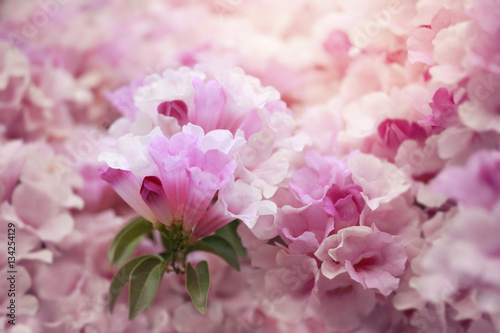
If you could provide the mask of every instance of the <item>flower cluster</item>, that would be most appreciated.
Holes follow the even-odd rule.
[[[454,332],[467,333],[500,331],[500,48],[500,4],[494,0],[435,2],[420,0],[401,2],[380,0],[357,3],[315,0],[237,1],[232,0],[196,1],[24,1],[8,0],[0,3],[0,222],[0,243],[5,250],[14,239],[16,248],[1,254],[0,270],[6,275],[14,256],[16,272],[15,298],[0,294],[0,331],[11,332]],[[11,288],[10,281],[2,277],[2,291]],[[15,300],[15,315],[7,308]],[[15,237],[6,231],[14,224]]]

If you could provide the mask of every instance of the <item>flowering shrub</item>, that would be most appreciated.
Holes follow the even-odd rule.
[[[8,1],[0,3],[0,208],[2,260],[0,332],[30,332],[448,332],[471,333],[500,331],[500,112],[500,4],[493,0],[441,2],[380,0],[361,3],[317,0],[265,1],[214,0],[122,2],[118,1]]]

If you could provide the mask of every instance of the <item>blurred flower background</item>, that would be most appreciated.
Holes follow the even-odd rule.
[[[415,0],[408,1],[238,0],[45,0],[31,1],[5,0],[0,3],[0,253],[0,332],[69,332],[240,332],[454,332],[475,333],[500,332],[500,3],[496,0],[445,1]],[[114,273],[106,254],[118,230],[138,214],[165,225],[183,215],[185,230],[200,238],[236,218],[242,221],[237,231],[247,252],[239,273],[215,255],[194,251],[189,262],[209,261],[211,281],[207,312],[204,316],[192,305],[181,275],[165,274],[153,306],[129,322],[126,292],[119,299],[112,314],[108,310],[108,288]],[[10,322],[8,247],[10,223],[15,225],[16,310],[14,326]],[[160,182],[187,187],[184,200],[167,195],[168,209],[149,200],[141,186],[151,190]],[[145,237],[136,250],[135,255],[161,252],[159,242]],[[115,181],[113,170],[132,176],[126,192]],[[188,155],[189,161],[180,168],[176,163]],[[209,209],[192,208],[202,201]]]

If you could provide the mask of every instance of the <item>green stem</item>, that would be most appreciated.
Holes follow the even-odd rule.
[[[166,264],[171,264],[172,270],[176,272],[177,274],[185,272],[186,263],[185,265],[186,257],[185,253],[187,249],[187,242],[190,236],[185,234],[182,229],[182,225],[173,225],[169,230],[162,224],[159,225],[154,228],[160,232],[164,241],[163,243],[166,248],[167,253],[169,253],[169,262]]]

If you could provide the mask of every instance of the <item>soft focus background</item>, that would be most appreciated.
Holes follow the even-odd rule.
[[[147,0],[43,0],[33,1],[5,0],[0,3],[0,270],[0,332],[242,332],[500,332],[500,4],[497,0],[343,1],[305,0]],[[212,281],[207,314],[203,316],[191,305],[182,276],[166,275],[153,307],[129,323],[126,294],[121,297],[112,315],[107,308],[107,291],[114,272],[106,256],[111,239],[135,214],[100,177],[98,155],[117,140],[108,128],[126,118],[138,122],[133,100],[117,100],[112,93],[124,85],[133,92],[145,77],[186,66],[202,71],[238,67],[261,82],[252,81],[250,90],[272,85],[291,114],[269,147],[274,152],[251,168],[256,187],[278,207],[276,214],[261,216],[252,230],[244,226],[238,229],[249,256],[238,273],[214,255],[195,254],[209,262]],[[16,326],[8,325],[7,236],[7,223],[16,224]],[[147,239],[140,244],[136,254],[156,253],[158,245]],[[289,249],[271,245],[278,235]],[[248,142],[267,140],[261,131]]]

